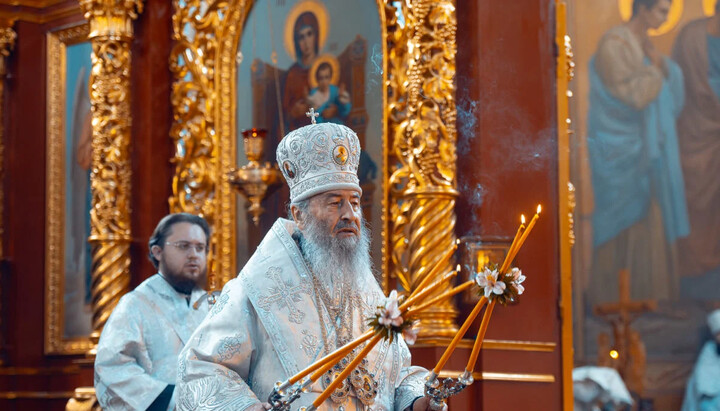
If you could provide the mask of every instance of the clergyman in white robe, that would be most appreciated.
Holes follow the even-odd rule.
[[[242,410],[256,403],[266,402],[276,382],[288,379],[325,354],[318,312],[314,297],[311,276],[299,249],[291,234],[295,229],[295,223],[280,218],[273,226],[238,277],[227,283],[221,295],[180,356],[177,388],[179,395],[177,406],[179,410]],[[368,356],[370,371],[379,385],[377,397],[371,407],[374,411],[405,410],[418,396],[423,396],[425,369],[410,366],[410,353],[402,338],[396,338],[392,344],[382,341]],[[367,330],[367,320],[385,301],[381,289],[369,275],[352,297],[355,309],[352,316],[354,338]],[[312,385],[310,393],[302,395],[293,405],[293,409],[311,404],[324,389],[321,381]],[[351,389],[349,401],[341,406],[348,411],[364,408]],[[331,324],[323,306],[321,310],[328,334],[332,339],[339,324]],[[339,409],[329,400],[318,409]]]
[[[715,411],[720,410],[720,309],[712,312],[708,317],[708,325],[714,339],[706,342],[701,351],[690,379],[687,385],[682,411]]]
[[[188,299],[186,295],[175,290],[159,273],[144,281],[133,291],[123,296],[106,323],[99,341],[95,363],[95,386],[97,399],[104,410],[146,410],[167,387],[175,384],[178,355],[194,331],[208,312],[207,293],[199,288],[195,288]],[[176,393],[174,389],[167,410],[174,410]]]

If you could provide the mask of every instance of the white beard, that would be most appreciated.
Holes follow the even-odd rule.
[[[370,240],[369,230],[362,221],[358,237],[354,237],[340,239],[330,236],[330,227],[326,227],[320,220],[314,218],[308,213],[310,218],[307,222],[306,229],[302,231],[299,241],[302,253],[309,267],[317,278],[327,289],[332,296],[336,285],[345,284],[349,285],[351,290],[360,290],[362,284],[369,279],[375,281],[372,272],[372,261],[369,254]],[[342,290],[345,294],[349,290]]]

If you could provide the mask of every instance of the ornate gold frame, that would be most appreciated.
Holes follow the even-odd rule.
[[[66,50],[67,46],[87,41],[90,27],[87,23],[47,33],[47,130],[46,227],[45,276],[46,282],[45,311],[45,354],[83,354],[93,347],[89,337],[70,339],[63,338],[63,318],[64,313],[63,294],[64,259],[65,247],[64,241],[65,223],[64,219],[65,213],[65,142]]]
[[[399,11],[387,0],[377,0],[383,40],[383,124],[384,130],[383,271],[397,278],[404,287],[411,290],[454,243],[456,182],[455,153],[455,40],[456,26],[455,7],[453,1],[410,0],[401,2]],[[235,196],[221,178],[236,162],[235,99],[237,95],[235,80],[235,57],[244,21],[254,2],[250,0],[192,0],[184,1],[174,0],[173,35],[176,45],[171,54],[170,65],[175,78],[172,100],[175,121],[170,133],[178,149],[174,158],[176,169],[173,181],[173,195],[169,200],[171,212],[184,211],[203,215],[214,228],[211,244],[210,288],[219,288],[236,275],[235,258]],[[447,300],[424,319],[421,335],[447,336],[453,333],[456,310]],[[397,11],[405,18],[398,23]],[[449,261],[443,273],[454,265]],[[389,170],[389,164],[402,164]]]
[[[558,137],[558,200],[560,260],[560,296],[561,328],[563,407],[564,411],[574,409],[572,371],[574,364],[572,298],[572,257],[571,250],[575,240],[573,215],[575,206],[574,187],[570,181],[570,138],[572,134],[569,110],[569,83],[574,77],[574,66],[571,40],[567,32],[567,2],[560,0],[556,0],[556,46],[558,50],[556,64],[556,97]]]

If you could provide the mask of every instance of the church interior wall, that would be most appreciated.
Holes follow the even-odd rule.
[[[458,55],[457,68],[458,140],[458,187],[461,194],[456,205],[458,220],[456,231],[458,238],[477,235],[481,238],[512,237],[518,224],[517,218],[522,212],[528,217],[539,202],[546,212],[516,259],[516,264],[525,271],[532,288],[517,306],[505,307],[494,314],[486,339],[541,341],[557,344],[552,352],[527,352],[483,350],[481,357],[483,370],[523,373],[551,374],[558,377],[551,383],[483,382],[477,401],[486,409],[562,409],[561,350],[561,324],[558,300],[560,289],[558,235],[558,173],[556,111],[555,10],[554,1],[533,1],[500,2],[484,0],[477,2],[458,2]]]
[[[547,210],[516,262],[527,270],[529,291],[521,304],[496,311],[487,335],[489,339],[549,342],[555,348],[545,351],[483,350],[478,368],[517,374],[554,375],[553,382],[485,381],[458,397],[454,409],[562,409],[562,382],[561,324],[558,303],[560,286],[558,248],[557,176],[555,91],[554,0],[499,2],[495,0],[457,0],[458,33],[457,82],[458,128],[458,167],[457,236],[513,237],[520,212],[530,216],[538,202]],[[1,313],[5,326],[5,364],[0,369],[0,410],[62,409],[75,387],[92,385],[92,369],[82,362],[83,356],[46,356],[43,347],[46,204],[45,127],[45,35],[49,30],[83,21],[79,9],[76,15],[42,24],[19,21],[14,25],[19,37],[10,59],[10,77],[6,82],[6,113],[5,252]],[[146,257],[147,241],[157,221],[167,213],[174,168],[170,161],[175,151],[168,132],[173,119],[170,104],[172,77],[167,65],[172,45],[172,2],[160,0],[146,0],[142,14],[136,22],[132,50],[132,200],[131,289],[156,272]],[[7,398],[2,392],[34,393],[32,397]],[[449,366],[459,370],[464,362],[461,356],[450,361]],[[421,347],[415,351],[420,365],[424,356],[427,350]],[[460,306],[465,314],[470,307]]]

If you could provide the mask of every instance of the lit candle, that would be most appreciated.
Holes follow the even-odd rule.
[[[503,267],[512,263],[512,261],[507,259],[513,254],[515,249],[517,248],[518,242],[522,234],[525,229],[525,224],[526,220],[524,214],[521,214],[521,224],[518,229],[513,239],[511,246],[508,250],[506,257],[501,267]]]
[[[458,271],[452,270],[444,275],[438,280],[434,282],[429,286],[419,292],[418,294],[412,295],[401,305],[400,304],[399,310],[403,313],[408,310],[411,305],[419,301],[428,296],[431,292],[436,291],[438,285],[456,275]]]
[[[452,289],[445,292],[418,306],[411,307],[408,311],[408,313],[412,313],[421,311],[435,304],[442,299],[451,297],[465,290],[473,285],[474,281],[470,280]]]
[[[335,363],[347,355],[351,351],[374,335],[374,330],[369,330],[353,341],[339,348],[333,352],[318,360],[307,367],[303,370],[296,374],[288,380],[288,384],[293,384],[312,372],[326,364],[333,364]]]
[[[313,405],[316,409],[326,401],[327,399],[335,390],[347,377],[357,365],[361,362],[380,340],[383,336],[381,334],[377,334],[341,373],[338,377],[336,377],[333,381],[316,399],[313,403]]]
[[[506,272],[511,261],[513,260],[525,241],[536,223],[539,217],[541,210],[541,205],[537,205],[537,211],[535,215],[522,234],[522,235],[518,242],[516,247],[512,250],[512,254],[508,254],[506,259],[500,272],[502,275]]]
[[[487,302],[487,298],[483,296],[478,302],[457,333],[444,353],[441,357],[433,371],[434,375],[438,375],[448,360],[459,342],[465,334],[470,326],[481,310]]]
[[[421,281],[415,289],[409,294],[412,296],[416,294],[420,291],[424,289],[427,285],[438,273],[443,267],[446,262],[451,258],[455,251],[457,247],[457,243],[445,252],[445,253],[441,258],[434,266],[430,271]]]
[[[488,306],[488,307],[484,314],[479,331],[477,336],[468,362],[466,368],[467,372],[472,373],[474,369],[479,353],[481,347],[484,339],[493,309],[496,303],[496,298]]]

